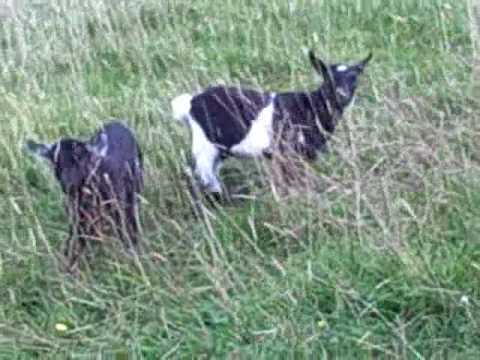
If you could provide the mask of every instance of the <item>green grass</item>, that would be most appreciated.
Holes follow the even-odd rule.
[[[480,354],[480,208],[479,105],[472,74],[475,57],[467,2],[434,0],[412,1],[313,1],[155,0],[66,2],[58,0],[25,5],[17,19],[4,19],[0,27],[0,195],[0,358],[8,358],[193,358],[478,358]],[[189,154],[189,132],[171,118],[169,102],[175,95],[218,82],[239,83],[273,90],[310,89],[317,85],[304,50],[311,48],[330,62],[358,60],[371,50],[375,57],[362,80],[355,106],[346,114],[327,153],[313,166],[317,190],[278,201],[273,195],[261,169],[254,161],[229,161],[221,176],[232,190],[246,184],[255,198],[207,210],[199,219],[194,216],[182,171]],[[145,154],[147,173],[142,213],[144,253],[135,259],[125,257],[117,241],[93,249],[82,263],[79,278],[71,278],[62,272],[57,255],[68,229],[59,187],[48,170],[25,153],[21,146],[27,137],[49,141],[65,135],[86,137],[111,116],[124,118],[135,130]]]

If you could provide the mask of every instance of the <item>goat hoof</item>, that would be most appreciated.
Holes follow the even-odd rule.
[[[218,206],[225,203],[231,202],[231,198],[230,197],[227,193],[217,192],[210,192],[205,194],[205,197],[208,204],[212,206]]]

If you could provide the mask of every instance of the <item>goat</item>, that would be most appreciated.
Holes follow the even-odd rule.
[[[63,138],[51,144],[42,144],[29,140],[25,143],[27,150],[40,157],[48,160],[53,169],[56,178],[66,196],[66,207],[70,222],[70,233],[67,239],[64,254],[68,262],[68,268],[72,269],[83,252],[88,241],[102,236],[104,232],[109,230],[115,232],[129,250],[137,247],[139,226],[137,215],[139,205],[137,196],[143,189],[143,160],[141,151],[132,131],[119,121],[110,121],[88,141],[83,141],[71,138]]]
[[[271,156],[276,152],[285,153],[289,146],[295,153],[308,160],[312,161],[316,159],[317,153],[325,148],[328,134],[332,134],[345,109],[353,100],[357,86],[358,78],[372,57],[371,53],[363,60],[353,65],[335,64],[328,66],[310,50],[309,59],[316,72],[322,75],[324,82],[318,89],[310,92],[287,92],[279,93],[229,86],[209,86],[197,95],[183,94],[176,97],[171,102],[174,118],[189,125],[192,133],[192,151],[195,175],[199,177],[204,187],[211,193],[222,193],[222,188],[217,176],[222,162],[228,156],[246,157]]]

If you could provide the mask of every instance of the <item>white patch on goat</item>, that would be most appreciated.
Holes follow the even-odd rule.
[[[108,141],[108,136],[105,132],[101,132],[99,136],[100,137],[94,145],[90,144],[86,145],[88,151],[89,151],[99,158],[103,158],[107,156],[109,146]]]
[[[191,105],[192,95],[186,93],[176,97],[171,101],[171,105],[173,114],[173,116],[176,120],[184,122],[188,122],[190,110],[191,110]]]
[[[219,170],[220,164],[218,160],[219,155],[219,151],[216,145],[210,142],[200,125],[194,120],[190,114],[192,95],[188,94],[183,94],[174,98],[171,102],[173,116],[176,120],[184,122],[189,125],[192,133],[192,155],[194,159],[194,172],[200,179],[203,185],[211,192],[222,192],[221,185],[217,177]]]
[[[202,181],[203,185],[207,187],[210,192],[222,192],[221,185],[217,177],[219,166],[218,162],[219,150],[216,145],[210,142],[206,136],[203,130],[197,122],[188,115],[188,120],[192,133],[192,152],[195,163],[195,173]]]
[[[55,145],[55,149],[53,158],[53,162],[56,163],[58,162],[59,152],[60,154],[61,148],[61,141],[58,141]]]
[[[298,142],[303,145],[307,144],[306,143],[305,135],[304,135],[303,131],[300,130],[298,133]]]
[[[337,71],[341,72],[345,72],[348,68],[348,66],[341,64],[342,65],[338,65],[336,68]]]
[[[344,97],[345,98],[347,98],[349,95],[347,91],[343,88],[341,87],[337,87],[336,89],[338,94]]]
[[[275,95],[272,95],[270,104],[261,110],[256,119],[253,121],[249,131],[242,141],[231,148],[232,153],[239,156],[249,156],[254,157],[262,155],[264,151],[268,149],[271,145],[273,135],[272,130],[274,107],[274,99]]]
[[[350,101],[349,107],[353,107],[354,103],[355,105],[356,100],[356,96],[355,94],[352,98],[351,103]]]

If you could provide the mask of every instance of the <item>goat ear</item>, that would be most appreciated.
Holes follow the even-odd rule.
[[[327,84],[331,94],[332,94],[332,101],[335,108],[339,109],[339,102],[337,98],[336,84],[329,68],[324,62],[315,56],[313,50],[309,50],[309,55],[310,61],[312,65],[317,72],[323,76],[324,80]]]
[[[363,71],[366,66],[372,58],[373,56],[372,52],[370,52],[367,56],[366,58],[359,62],[360,63],[356,66],[358,67],[360,71]]]
[[[312,49],[310,49],[308,53],[310,61],[313,67],[316,71],[318,73],[323,75],[321,76],[325,76],[325,73],[328,72],[328,69],[324,62],[316,57]]]
[[[108,150],[109,145],[108,142],[108,137],[106,133],[102,132],[95,138],[95,141],[86,145],[88,151],[101,158],[106,157]]]
[[[324,79],[327,83],[334,88],[335,86],[334,82],[333,77],[327,65],[320,59],[316,57],[313,51],[314,50],[309,50],[309,55],[310,61],[312,65],[317,72],[318,73],[322,75]]]
[[[37,156],[38,156],[52,160],[51,150],[52,150],[55,144],[45,144],[37,143],[31,140],[27,140],[26,144],[25,145],[26,150]]]

